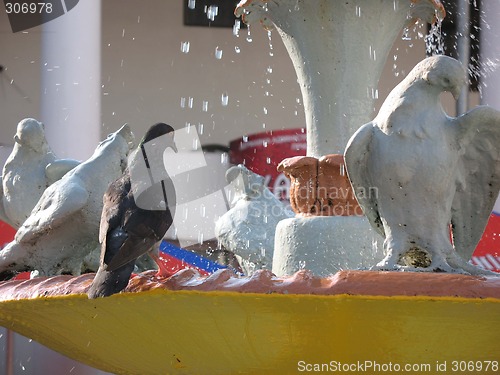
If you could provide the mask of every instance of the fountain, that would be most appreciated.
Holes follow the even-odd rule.
[[[124,292],[105,298],[90,300],[85,296],[95,275],[87,274],[75,277],[67,275],[21,281],[15,280],[0,283],[0,324],[32,338],[68,356],[104,370],[119,374],[196,374],[233,373],[266,374],[305,372],[430,372],[463,371],[494,373],[499,371],[497,340],[500,321],[500,278],[480,277],[447,273],[384,272],[344,270],[323,278],[321,274],[335,271],[335,264],[325,264],[326,250],[302,259],[304,249],[316,250],[310,231],[325,244],[326,233],[333,236],[328,243],[342,241],[350,245],[341,266],[356,267],[368,259],[371,243],[361,248],[370,224],[360,216],[349,189],[342,152],[352,132],[369,120],[373,99],[362,94],[365,88],[374,89],[388,47],[407,21],[418,16],[430,19],[437,9],[438,18],[445,14],[439,1],[312,1],[246,1],[240,2],[239,13],[244,11],[247,22],[260,18],[267,28],[273,22],[290,44],[291,55],[302,56],[304,67],[297,66],[306,104],[308,136],[312,139],[308,157],[283,161],[281,168],[295,179],[293,188],[299,195],[306,190],[306,202],[295,201],[294,207],[303,216],[285,220],[298,227],[288,244],[300,243],[301,248],[292,251],[284,246],[275,248],[297,258],[283,266],[283,274],[298,264],[308,268],[318,258],[314,273],[304,270],[287,277],[277,277],[267,270],[256,271],[251,277],[238,277],[229,270],[221,270],[203,278],[193,269],[183,270],[168,278],[156,279],[152,270],[132,277]],[[328,70],[319,69],[309,48],[316,48],[324,59],[334,46],[346,49],[344,55],[331,54],[337,62],[324,68],[345,69],[333,88],[309,74],[329,76]],[[358,29],[377,45],[366,44],[366,59],[347,43],[355,41]],[[366,80],[348,77],[355,61],[368,61],[374,69],[357,68]],[[314,20],[308,38],[284,32]],[[318,36],[331,35],[335,27],[337,21],[344,39],[335,32],[322,48]],[[327,180],[327,189],[321,190],[310,180]],[[370,22],[353,23],[352,18],[366,17]],[[333,11],[334,5],[345,12],[341,17]],[[336,216],[309,216],[312,211]],[[339,216],[352,210],[355,215]],[[295,167],[309,166],[305,172]],[[388,13],[381,13],[375,4]]]
[[[350,136],[363,124],[369,121],[373,111],[378,81],[389,51],[401,30],[419,19],[430,22],[443,19],[445,11],[441,3],[435,0],[334,1],[329,0],[307,1],[287,0],[279,1],[240,1],[235,11],[249,26],[258,21],[266,28],[276,28],[282,38],[296,71],[303,98],[307,132],[307,158],[302,162],[294,161],[294,168],[285,161],[282,167],[285,172],[289,168],[294,169],[288,174],[315,175],[317,164],[322,165],[321,158],[340,158]],[[276,229],[273,270],[278,275],[287,275],[305,267],[316,274],[325,276],[337,270],[367,267],[382,258],[382,238],[374,232],[366,218],[353,210],[349,216],[339,216],[333,209],[335,196],[346,185],[350,187],[342,162],[336,171],[337,178],[328,180],[329,185],[321,185],[321,179],[309,181],[302,178],[294,178],[295,185],[301,182],[304,186],[296,188],[306,200],[312,200],[307,217],[297,210],[298,217],[281,221]],[[315,196],[318,191],[328,197],[323,201]],[[350,191],[349,194],[371,194],[371,192]],[[311,158],[321,159],[314,163]],[[359,249],[353,254],[352,248]],[[329,211],[329,216],[322,216]]]

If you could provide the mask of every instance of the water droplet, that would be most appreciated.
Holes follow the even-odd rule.
[[[214,21],[216,16],[218,15],[218,6],[216,5],[210,5],[206,10],[207,18],[212,21]]]
[[[185,97],[181,97],[180,104],[181,108],[185,108],[186,106],[186,99]]]
[[[196,137],[194,140],[193,138],[192,145],[192,150],[194,151],[198,150],[200,146],[199,141],[198,137],[197,139]]]
[[[204,132],[204,125],[203,123],[199,123],[198,126],[198,132],[201,136]]]
[[[196,0],[188,0],[188,8],[191,9],[195,9],[196,5]]]
[[[248,137],[249,136],[245,135],[242,137],[242,141],[244,142],[248,142]]]
[[[271,164],[271,158],[269,157],[266,158],[266,163],[269,164]]]
[[[203,101],[202,104],[202,108],[203,112],[208,112],[208,108],[209,102],[207,101]]]
[[[356,16],[361,17],[361,8],[360,6],[356,6]]]
[[[246,41],[250,43],[252,42],[251,31],[250,32],[250,27],[248,24],[247,29],[247,36]]]
[[[181,52],[186,54],[189,53],[190,47],[190,42],[188,41],[184,42],[181,42]]]
[[[220,50],[218,45],[215,50],[215,58],[220,60],[222,57],[223,53],[222,49],[221,48]]]
[[[229,93],[225,92],[221,95],[221,102],[222,106],[227,106],[228,104],[228,94]]]
[[[239,32],[241,28],[241,21],[239,20],[235,20],[235,22],[233,26],[233,35],[237,37],[239,37]]]
[[[268,141],[263,141],[262,145],[263,145],[264,148],[268,147]]]
[[[265,107],[263,107],[263,111],[266,116],[268,113],[268,109]]]
[[[193,108],[193,104],[194,100],[192,97],[189,97],[188,100],[188,106],[191,110]]]
[[[240,48],[237,46],[235,46],[235,51],[238,55],[241,51]]]
[[[402,40],[408,41],[412,39],[411,38],[409,35],[409,28],[407,27],[405,27],[403,31]]]

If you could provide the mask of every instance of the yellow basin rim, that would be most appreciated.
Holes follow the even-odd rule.
[[[415,373],[456,373],[451,367],[479,361],[483,367],[481,374],[500,372],[492,363],[486,371],[488,361],[500,361],[500,300],[491,298],[481,299],[442,297],[375,296],[266,294],[226,292],[171,291],[159,289],[136,293],[126,293],[89,301],[85,295],[75,295],[5,301],[0,303],[0,324],[67,356],[100,369],[118,374],[292,374],[322,369],[326,373],[341,369],[360,374],[360,365],[364,373],[382,373],[390,367],[409,370],[409,366],[427,366]]]

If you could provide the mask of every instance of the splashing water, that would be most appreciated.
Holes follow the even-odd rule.
[[[247,25],[247,34],[246,41],[250,43],[253,41],[252,38],[251,33],[251,29],[250,25]]]
[[[196,0],[188,0],[188,8],[192,10],[195,9],[196,5]]]
[[[272,38],[272,34],[271,30],[268,30],[267,34],[268,38],[269,48],[269,56],[271,56],[271,58],[274,54],[273,49]]]
[[[235,20],[235,22],[233,26],[233,35],[237,37],[239,37],[239,32],[241,28],[241,21],[239,20]]]
[[[440,55],[444,54],[444,40],[441,28],[442,24],[442,20],[438,18],[436,22],[432,26],[428,34],[425,38],[426,50],[426,54],[429,56]]]

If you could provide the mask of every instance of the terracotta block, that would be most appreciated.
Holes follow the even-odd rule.
[[[339,154],[331,154],[323,156],[319,159],[312,157],[304,156],[300,156],[284,159],[278,166],[278,171],[284,172],[286,176],[291,179],[290,194],[290,200],[292,208],[298,215],[307,216],[339,216],[362,215],[362,211],[358,204],[346,172],[344,162],[343,156]]]

